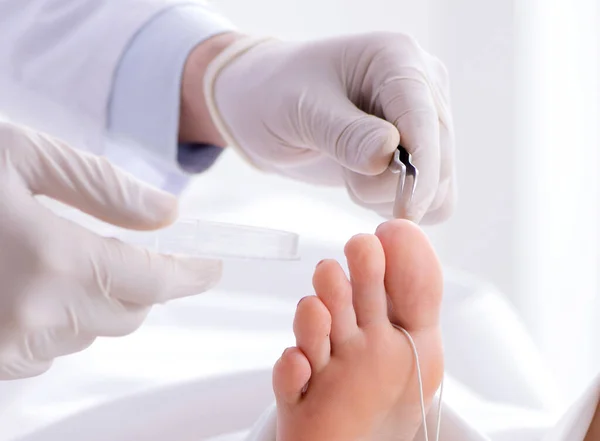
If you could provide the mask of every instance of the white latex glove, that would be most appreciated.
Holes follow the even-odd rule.
[[[354,201],[385,216],[391,216],[399,177],[387,169],[399,142],[410,152],[419,175],[413,202],[404,210],[412,221],[441,222],[451,214],[455,202],[453,133],[447,73],[441,62],[421,49],[413,39],[403,34],[376,33],[306,43],[288,43],[272,40],[242,39],[225,50],[209,65],[205,79],[205,94],[212,117],[227,143],[236,147],[255,166],[313,183],[345,186]]]
[[[158,255],[125,244],[115,239],[102,238],[77,225],[57,216],[37,201],[34,195],[45,195],[75,207],[104,221],[127,228],[144,230],[162,227],[173,221],[177,214],[177,202],[174,197],[144,185],[114,168],[104,159],[76,151],[48,137],[4,123],[0,123],[0,379],[13,379],[34,376],[47,370],[55,357],[83,350],[99,336],[121,336],[132,332],[141,325],[153,304],[199,293],[212,287],[219,279],[221,272],[221,261]]]

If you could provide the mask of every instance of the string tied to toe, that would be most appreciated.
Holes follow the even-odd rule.
[[[423,385],[420,361],[416,345],[410,333],[402,327],[392,324],[397,329],[403,333],[407,338],[412,349],[414,355],[416,367],[418,382],[420,397],[420,405],[422,418],[422,422],[424,434],[424,441],[429,441],[426,417],[426,410]],[[442,410],[442,401],[444,382],[442,378],[439,394],[435,441],[439,441],[440,437],[441,418]]]

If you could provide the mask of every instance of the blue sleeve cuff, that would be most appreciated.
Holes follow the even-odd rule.
[[[137,151],[147,155],[150,162],[162,164],[166,170],[182,170],[188,173],[199,173],[211,166],[223,150],[217,146],[205,145],[178,145],[181,78],[185,63],[189,54],[196,45],[215,35],[236,29],[232,24],[206,6],[193,4],[182,6],[174,6],[159,14],[146,24],[131,41],[116,71],[108,111],[108,136],[137,147]]]
[[[224,150],[223,148],[217,146],[206,144],[179,144],[178,148],[177,161],[182,170],[188,173],[194,174],[203,172],[212,166]]]

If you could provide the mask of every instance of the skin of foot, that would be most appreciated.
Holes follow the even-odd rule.
[[[584,441],[596,441],[600,440],[600,402],[599,400],[596,410],[595,414],[592,420],[585,439]]]
[[[383,223],[373,235],[359,235],[352,238],[345,247],[350,278],[336,261],[326,259],[317,265],[313,279],[316,295],[303,298],[298,305],[294,322],[296,346],[285,350],[273,369],[273,383],[277,404],[277,441],[412,441],[422,424],[419,390],[415,359],[407,337],[391,324],[403,327],[411,334],[419,354],[426,406],[430,407],[443,376],[443,353],[439,321],[439,314],[442,295],[442,271],[434,251],[423,232],[415,225],[407,221],[396,220]]]

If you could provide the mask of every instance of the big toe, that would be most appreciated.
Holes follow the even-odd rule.
[[[421,229],[413,223],[403,220],[393,220],[380,225],[376,232],[385,252],[386,260],[385,285],[389,301],[389,316],[392,323],[402,327],[410,332],[438,326],[440,307],[443,289],[443,280],[441,266],[431,244]]]

